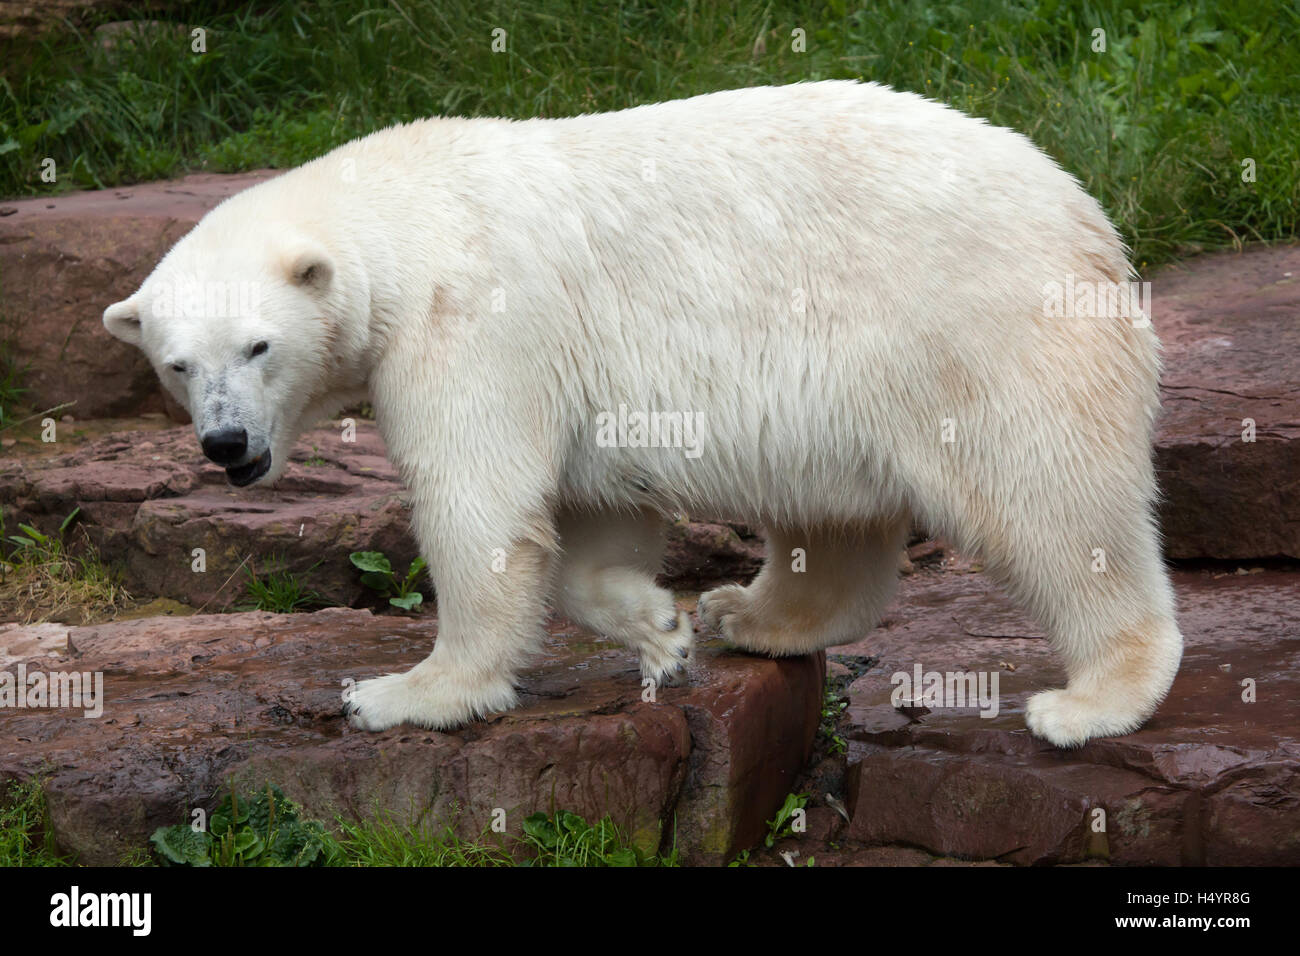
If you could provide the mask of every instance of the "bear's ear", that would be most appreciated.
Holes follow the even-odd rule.
[[[294,248],[286,258],[286,270],[289,281],[295,285],[319,292],[327,289],[332,281],[334,270],[333,261],[323,247],[312,244]]]
[[[103,323],[108,332],[118,339],[134,346],[140,346],[142,340],[140,315],[138,305],[132,298],[110,305],[103,314]]]

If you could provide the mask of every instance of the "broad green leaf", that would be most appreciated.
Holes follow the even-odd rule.
[[[362,583],[368,587],[381,592],[389,592],[392,588],[392,575],[380,572],[365,572],[361,578]]]
[[[558,842],[559,834],[551,820],[544,814],[539,812],[529,816],[522,824],[525,834],[531,837],[544,847],[552,850]]]
[[[414,592],[400,597],[390,597],[389,602],[392,605],[409,611],[421,605],[423,601],[423,595],[419,592]]]
[[[349,557],[352,564],[363,571],[388,573],[392,572],[391,564],[386,556],[382,552],[372,551],[352,552]]]
[[[623,848],[607,854],[607,858],[608,864],[612,867],[636,867],[638,864],[636,853],[630,848]]]
[[[233,834],[233,845],[235,852],[246,860],[251,859],[259,855],[266,846],[257,833],[251,829],[240,829]]]
[[[152,835],[151,840],[164,860],[171,864],[204,867],[211,865],[211,838],[207,832],[193,830],[188,824],[180,824],[169,827],[159,828]]]

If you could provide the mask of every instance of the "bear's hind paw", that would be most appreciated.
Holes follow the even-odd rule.
[[[1094,738],[1125,735],[1137,729],[1144,721],[1144,715],[1123,713],[1121,709],[1068,689],[1046,690],[1034,695],[1027,701],[1025,713],[1026,724],[1033,735],[1046,740],[1058,748],[1077,748]]]

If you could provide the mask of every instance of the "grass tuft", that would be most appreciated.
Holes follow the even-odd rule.
[[[49,823],[46,801],[41,780],[33,778],[24,782],[10,782],[7,794],[0,796],[0,867],[50,867],[71,865],[69,860],[56,852]]]
[[[296,575],[284,568],[274,568],[260,575],[250,567],[246,572],[245,588],[246,600],[238,606],[238,610],[258,610],[279,613],[291,613],[330,606],[330,602],[316,591],[310,588]],[[308,573],[317,566],[313,565]]]
[[[340,818],[335,821],[336,832],[328,838],[328,865],[347,867],[508,867],[516,864],[507,850],[498,844],[462,840],[449,824],[440,828],[426,823],[412,827],[396,822],[390,813],[379,812],[371,819],[356,821]]]
[[[69,532],[81,510],[75,508],[54,532],[46,533],[24,523],[7,532],[4,514],[0,507],[0,605],[6,608],[0,619],[25,623],[49,621],[78,624],[110,619],[132,599],[122,584],[119,571],[103,562],[85,530],[81,529],[82,540],[74,547],[68,541]]]

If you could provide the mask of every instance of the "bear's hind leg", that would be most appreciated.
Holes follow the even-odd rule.
[[[702,623],[719,630],[728,641],[745,649],[774,656],[800,655],[857,639],[876,625],[896,590],[901,552],[911,522],[900,515],[850,529],[820,528],[805,533],[767,529],[767,561],[749,586],[725,585],[701,596],[698,611]]]
[[[1081,452],[1076,460],[1038,461],[1018,473],[1006,467],[986,473],[985,481],[966,485],[973,491],[954,503],[955,521],[934,520],[934,524],[948,529],[960,548],[973,550],[985,560],[987,573],[1004,585],[1046,628],[1051,645],[1066,665],[1067,687],[1037,693],[1026,704],[1026,722],[1031,732],[1059,747],[1076,747],[1093,738],[1131,733],[1151,716],[1173,682],[1182,654],[1182,638],[1175,622],[1173,592],[1161,559],[1158,533],[1149,505],[1155,484],[1144,447],[1139,447],[1127,472],[1106,456]],[[1011,453],[1004,460],[1033,459]]]
[[[639,652],[642,675],[662,685],[683,680],[691,658],[694,634],[689,615],[676,608],[672,594],[654,583],[664,552],[663,519],[652,511],[624,512],[609,511],[587,512],[564,512],[558,520],[562,554],[554,595],[555,609],[582,627],[618,641]]]
[[[1182,656],[1182,638],[1174,618],[1172,591],[1160,558],[1157,535],[1147,516],[1134,514],[1103,529],[1062,540],[1048,533],[1035,542],[1024,542],[989,562],[1004,572],[1000,574],[1046,627],[1052,644],[1066,666],[1067,687],[1036,693],[1026,704],[1026,722],[1031,732],[1059,747],[1076,747],[1095,737],[1123,735],[1138,729],[1152,714],[1171,686]]]

